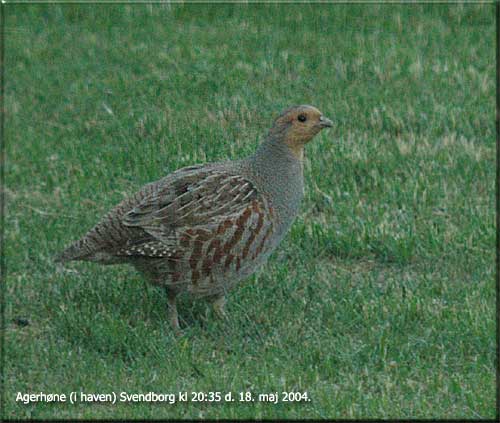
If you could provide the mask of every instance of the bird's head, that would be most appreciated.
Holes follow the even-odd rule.
[[[301,157],[304,146],[317,134],[323,129],[334,126],[332,121],[325,117],[317,108],[307,105],[300,105],[291,107],[283,111],[276,119],[270,131],[269,136],[275,140],[286,144],[296,156]]]

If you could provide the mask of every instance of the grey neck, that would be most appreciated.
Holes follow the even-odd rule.
[[[287,145],[281,140],[268,136],[261,144],[253,155],[248,158],[250,164],[260,189],[267,194],[267,198],[271,199],[272,204],[283,221],[283,223],[290,223],[297,214],[303,194],[303,169],[302,162],[292,153]]]

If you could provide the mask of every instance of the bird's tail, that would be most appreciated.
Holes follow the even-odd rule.
[[[59,263],[63,263],[68,261],[79,260],[84,260],[88,256],[89,252],[85,248],[84,240],[79,240],[68,247],[63,251],[59,254],[54,257],[54,262]]]

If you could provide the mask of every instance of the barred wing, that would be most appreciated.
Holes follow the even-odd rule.
[[[222,274],[231,271],[237,275],[239,271],[253,266],[260,255],[269,250],[275,225],[273,209],[266,200],[256,189],[252,182],[241,176],[214,169],[199,169],[192,172],[185,172],[143,200],[122,218],[123,224],[129,227],[141,228],[153,238],[140,243],[126,246],[120,253],[121,255],[165,258],[168,265],[163,267],[171,275],[170,283],[189,283],[197,287],[198,291],[208,288],[208,281],[212,281]]]
[[[196,228],[209,230],[229,218],[240,214],[253,204],[263,203],[263,201],[251,182],[238,175],[232,175],[221,171],[196,169],[189,172],[181,173],[178,178],[162,186],[158,187],[157,191],[144,198],[139,204],[123,216],[122,221],[125,226],[141,228],[158,240],[168,243],[172,241],[172,237],[180,228]]]

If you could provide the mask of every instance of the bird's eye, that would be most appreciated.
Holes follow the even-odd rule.
[[[307,118],[305,114],[301,114],[298,116],[298,120],[301,122],[305,122],[307,119]]]

